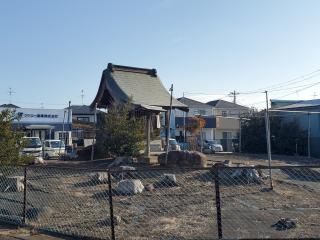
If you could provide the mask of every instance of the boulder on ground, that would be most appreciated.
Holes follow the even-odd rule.
[[[144,187],[141,181],[137,179],[127,179],[125,180],[121,180],[118,184],[114,191],[116,193],[114,194],[125,195],[134,195],[140,193],[144,190]]]
[[[186,151],[169,151],[168,154],[167,161],[167,165],[166,162],[166,153],[163,153],[159,155],[158,159],[159,163],[161,166],[175,167],[206,167],[207,165],[207,156],[202,153],[195,151],[188,151],[184,150]]]
[[[32,162],[32,164],[37,165],[44,165],[45,163],[44,159],[41,157],[35,157]]]
[[[156,188],[169,187],[173,187],[178,186],[175,174],[164,174],[162,179],[154,184],[154,185]]]
[[[0,191],[3,192],[11,191],[14,192],[20,192],[24,190],[24,176],[13,176],[7,177],[5,176],[1,176],[0,179]]]

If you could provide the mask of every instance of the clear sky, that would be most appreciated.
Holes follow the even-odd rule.
[[[14,92],[11,97],[11,102],[23,107],[40,107],[42,102],[45,108],[62,108],[70,100],[75,104],[81,104],[81,90],[84,89],[84,104],[90,104],[97,91],[102,71],[106,68],[108,61],[116,64],[152,68],[156,68],[165,86],[169,88],[170,84],[174,83],[174,95],[179,98],[184,92],[217,94],[212,96],[198,94],[186,95],[201,100],[211,100],[224,96],[232,91],[246,92],[289,80],[316,70],[320,68],[320,13],[320,1],[268,0],[263,1],[253,0],[249,1],[231,0],[218,1],[210,0],[144,0],[111,1],[103,0],[56,0],[52,1],[34,0],[1,0],[0,8],[0,103],[7,103],[9,99],[8,91],[10,86]],[[285,98],[291,99],[312,99],[315,92],[320,99],[320,85],[316,85],[303,91],[296,92]],[[292,90],[286,89],[269,93],[272,99],[300,89],[299,85],[303,85],[320,82],[320,74],[290,87],[298,86]],[[252,95],[244,94],[238,96],[239,103],[258,106],[265,99],[262,93]],[[226,101],[232,99],[225,96]]]

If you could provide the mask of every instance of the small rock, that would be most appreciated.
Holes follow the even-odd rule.
[[[115,191],[115,194],[126,195],[134,195],[140,193],[144,190],[144,187],[141,181],[137,179],[127,179],[125,180],[121,180],[118,184],[114,191]]]
[[[276,228],[276,230],[281,231],[293,228],[295,228],[297,224],[296,221],[288,218],[282,218],[277,222],[271,226]]]
[[[41,157],[35,157],[32,163],[35,165],[44,165],[45,163],[44,159]]]
[[[149,184],[145,186],[145,190],[148,191],[154,191],[155,189],[155,188],[153,184]]]
[[[106,172],[97,172],[92,178],[93,181],[100,183],[107,183],[108,181],[108,173]]]

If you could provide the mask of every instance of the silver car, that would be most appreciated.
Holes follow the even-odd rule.
[[[203,145],[208,146],[210,146],[213,152],[223,152],[223,148],[221,144],[216,140],[205,140],[205,144]]]

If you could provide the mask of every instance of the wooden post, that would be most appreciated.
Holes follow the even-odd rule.
[[[153,113],[149,112],[147,114],[147,132],[146,132],[147,141],[145,153],[146,157],[150,157],[150,142],[151,138],[150,140],[151,136],[151,120],[152,114]]]

